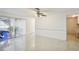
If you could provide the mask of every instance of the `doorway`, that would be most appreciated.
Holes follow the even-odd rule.
[[[78,22],[77,19],[78,21],[78,16],[74,16],[73,18],[73,16],[69,16],[68,18],[67,16],[67,40],[70,41],[76,41],[77,40],[78,32],[77,34],[78,29],[77,26]]]

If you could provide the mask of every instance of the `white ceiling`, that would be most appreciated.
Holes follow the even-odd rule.
[[[27,8],[0,8],[0,13],[5,13],[3,14],[6,15],[13,15],[11,16],[15,15],[21,17],[33,17],[34,16],[34,12]],[[1,15],[2,14],[0,14],[0,15]]]
[[[75,11],[79,11],[79,8],[41,8],[40,7],[41,11],[50,12],[68,12]]]
[[[60,13],[58,14],[62,13],[68,15],[78,14],[79,16],[79,8],[40,8],[40,11],[47,14],[51,14]],[[31,8],[32,11],[37,11],[33,8]]]
[[[35,11],[34,8],[0,8],[0,13],[2,12],[5,13],[9,13],[14,14],[24,17],[28,16],[26,17],[33,17],[35,15]],[[55,13],[59,13],[72,14],[79,14],[79,8],[40,8],[41,12],[47,13],[51,13],[51,14]]]

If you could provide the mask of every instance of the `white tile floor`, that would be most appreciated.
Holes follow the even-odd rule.
[[[0,50],[3,51],[75,51],[79,50],[79,42],[71,42],[73,41],[69,42],[68,42],[64,40],[60,40],[52,38],[42,37],[42,36],[28,35],[30,36],[25,36],[19,37],[12,39],[11,38],[8,42],[8,45],[7,43],[5,44],[1,47],[0,46],[1,49]]]

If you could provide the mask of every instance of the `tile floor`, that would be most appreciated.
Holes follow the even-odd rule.
[[[79,51],[79,41],[69,40],[60,40],[53,38],[44,37],[40,36],[36,36],[33,34],[34,35],[24,36],[11,39],[3,45],[0,45],[0,50],[3,51]],[[72,37],[74,36],[70,36],[70,38],[74,39]]]

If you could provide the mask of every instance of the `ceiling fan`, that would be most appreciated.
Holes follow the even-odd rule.
[[[35,8],[37,16],[39,17],[42,16],[48,16],[46,15],[42,12],[41,12],[40,8]]]

